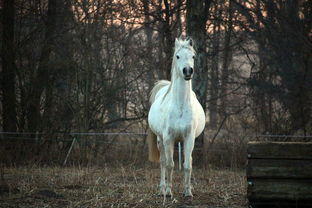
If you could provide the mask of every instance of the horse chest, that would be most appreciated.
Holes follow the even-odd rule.
[[[172,109],[172,111],[168,113],[169,118],[168,121],[169,121],[168,130],[169,135],[177,137],[182,137],[189,133],[191,131],[192,123],[192,114],[190,110],[188,109],[184,109],[174,108],[176,109]]]

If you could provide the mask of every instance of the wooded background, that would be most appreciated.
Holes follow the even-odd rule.
[[[200,0],[116,0],[112,1],[100,0],[2,0],[0,13],[1,17],[1,81],[0,130],[6,132],[69,132],[144,131],[149,107],[148,99],[150,90],[156,80],[169,78],[175,37],[185,34],[194,40],[197,53],[195,63],[195,76],[193,80],[193,88],[206,112],[208,122],[207,129],[222,129],[259,134],[294,134],[307,135],[312,133],[312,1],[306,0]]]

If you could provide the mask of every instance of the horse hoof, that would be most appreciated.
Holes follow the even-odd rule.
[[[183,194],[183,197],[187,199],[188,198],[193,198],[193,195],[187,195]]]
[[[172,194],[167,193],[165,196],[167,198],[172,198]],[[164,197],[164,194],[163,193],[159,193],[158,196],[160,197]]]
[[[183,197],[186,198],[193,198],[193,195],[191,191],[189,189],[188,191],[184,191],[183,193]]]
[[[173,194],[172,193],[171,188],[167,187],[166,192],[166,197],[169,198],[173,198]]]

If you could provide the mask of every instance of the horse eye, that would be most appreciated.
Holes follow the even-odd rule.
[[[180,58],[177,54],[176,58],[179,59]]]
[[[195,56],[191,57],[194,59],[195,59]]]

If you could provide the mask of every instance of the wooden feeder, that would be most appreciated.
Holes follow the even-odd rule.
[[[249,201],[250,207],[312,207],[312,142],[249,142],[247,150],[248,163],[247,166],[247,182],[248,186],[247,191],[247,197]]]

